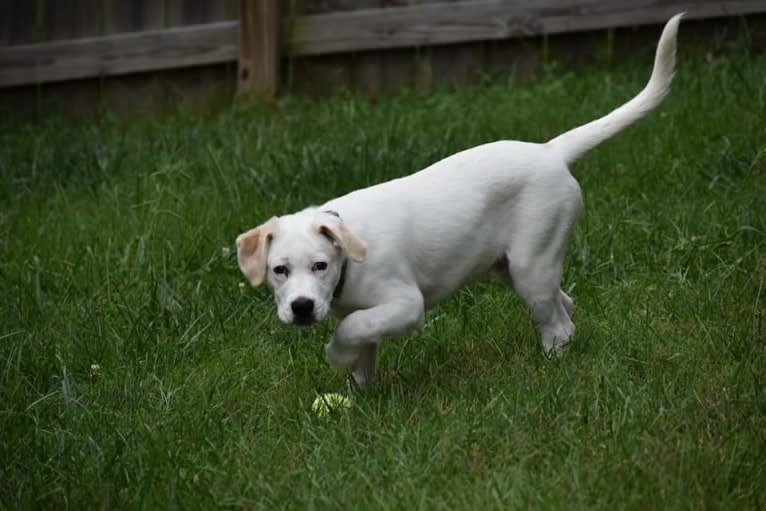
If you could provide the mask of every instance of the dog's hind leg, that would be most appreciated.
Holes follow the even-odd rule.
[[[539,331],[543,352],[549,357],[565,350],[575,331],[575,327],[572,321],[565,302],[562,298],[562,293],[559,288],[561,269],[536,264],[528,265],[518,265],[510,264],[510,270],[512,275],[514,288],[526,304]]]
[[[514,287],[512,279],[510,275],[509,266],[507,260],[504,258],[492,268],[499,280],[510,287]],[[559,298],[567,314],[571,319],[573,316],[575,308],[575,300],[562,290],[559,290]]]
[[[506,253],[509,274],[513,287],[526,304],[539,331],[543,352],[549,357],[565,350],[575,332],[575,327],[571,319],[574,307],[574,301],[560,289],[564,258],[571,231],[579,214],[580,202],[578,188],[577,195],[572,194],[535,211],[530,208],[530,213],[515,230],[512,242]]]

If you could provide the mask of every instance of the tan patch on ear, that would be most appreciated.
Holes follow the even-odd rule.
[[[238,236],[236,240],[238,263],[242,272],[250,282],[252,286],[257,287],[261,285],[265,279],[266,272],[267,258],[269,245],[277,226],[277,217],[272,217],[269,221]]]
[[[364,262],[366,258],[366,244],[360,239],[342,222],[337,223],[329,224],[322,223],[317,226],[318,231],[332,238],[354,262]]]

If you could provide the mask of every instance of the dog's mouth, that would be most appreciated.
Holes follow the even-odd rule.
[[[317,319],[313,316],[309,317],[297,316],[293,318],[292,324],[299,326],[310,326],[316,323]]]

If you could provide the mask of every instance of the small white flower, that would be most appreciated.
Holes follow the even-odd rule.
[[[94,363],[90,365],[90,369],[89,374],[92,378],[100,375],[101,369],[100,365],[95,363]]]
[[[231,252],[230,247],[222,247],[221,253],[223,258],[227,258],[230,256]]]

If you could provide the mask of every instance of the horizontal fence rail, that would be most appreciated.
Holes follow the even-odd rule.
[[[661,23],[677,12],[686,11],[689,20],[766,12],[766,2],[762,0],[694,1],[642,0],[474,0],[451,3],[435,3],[416,6],[380,8],[288,17],[284,21],[282,51],[291,56],[302,56],[458,43]],[[239,21],[222,21],[174,28],[118,34],[99,37],[0,47],[0,87],[12,86],[178,68],[236,61],[239,55]]]
[[[687,19],[696,19],[766,12],[766,0],[715,1],[707,0],[688,1],[646,0],[483,0],[406,7],[371,9],[304,16],[296,18],[287,49],[292,55],[316,55],[330,53],[433,45],[560,33],[649,24],[664,22],[677,12],[687,12]]]
[[[137,32],[90,38],[65,40],[47,43],[0,47],[0,86],[8,86],[123,74],[228,62],[238,59],[238,20],[221,22],[167,29]]]

